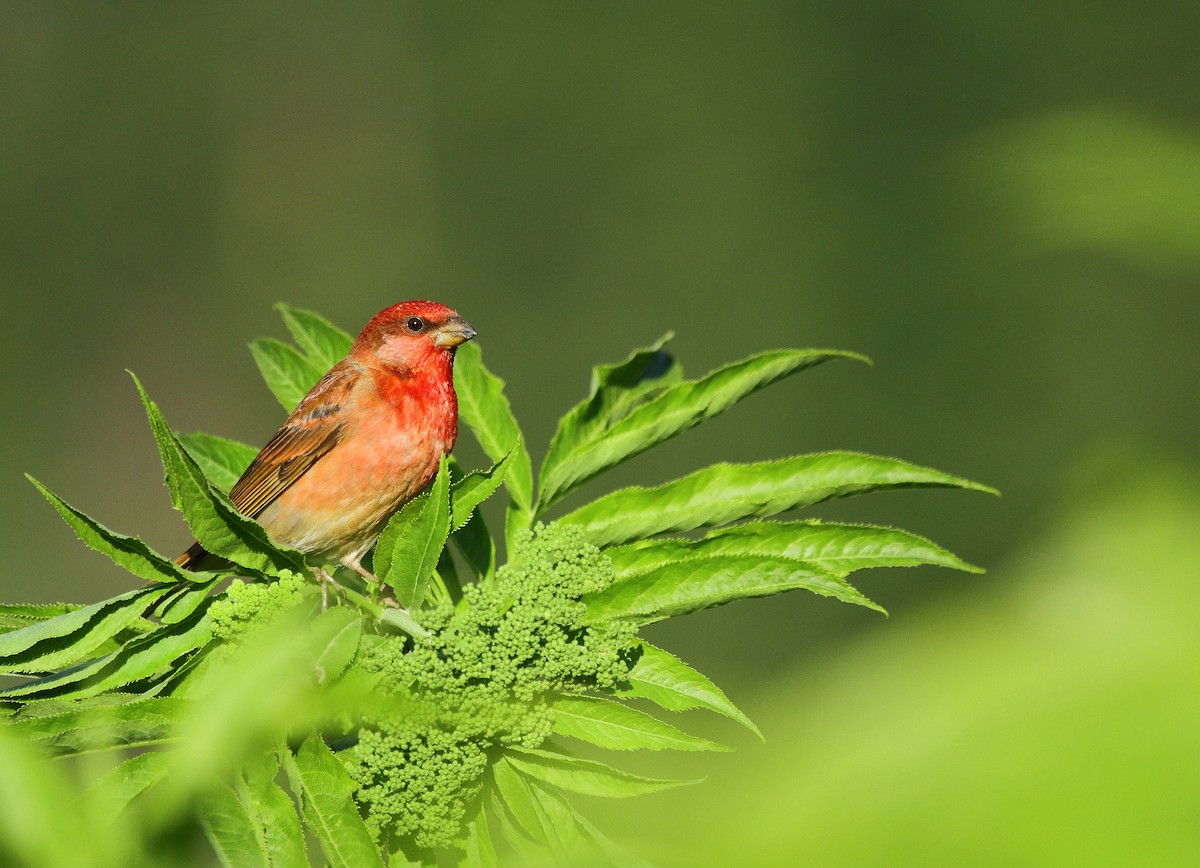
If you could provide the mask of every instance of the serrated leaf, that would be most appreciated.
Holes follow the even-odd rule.
[[[278,303],[274,306],[281,314],[290,333],[298,346],[306,353],[308,358],[313,365],[323,371],[330,369],[348,354],[353,342],[352,336],[330,322],[318,313],[308,310],[292,307],[283,303]]]
[[[0,634],[0,672],[19,673],[44,672],[68,665],[86,656],[140,617],[154,602],[178,586],[164,583],[140,589],[36,623],[16,631]]]
[[[507,473],[505,485],[513,502],[521,514],[527,517],[532,511],[533,490],[531,462],[520,430],[503,389],[504,383],[483,365],[481,351],[476,342],[470,342],[457,348],[454,372],[454,381],[458,402],[460,418],[468,425],[484,451],[492,461],[497,462],[513,451],[512,464]]]
[[[273,752],[267,751],[249,759],[235,782],[234,791],[250,817],[258,848],[267,858],[269,864],[278,868],[308,865],[303,833],[292,801],[274,781],[280,766]]]
[[[362,633],[362,620],[358,612],[348,607],[339,606],[323,611],[313,622],[310,628],[317,638],[315,668],[317,682],[321,684],[328,683],[340,676],[356,653]]]
[[[247,444],[210,434],[199,432],[179,436],[179,441],[188,453],[197,463],[208,480],[221,491],[228,493],[256,456],[259,450]]]
[[[383,864],[352,798],[357,786],[342,764],[317,735],[310,735],[296,753],[284,752],[282,760],[293,790],[300,800],[304,822],[319,841],[325,857],[334,868],[366,868]]]
[[[692,612],[741,599],[774,595],[788,590],[805,589],[821,595],[883,611],[841,578],[825,570],[795,559],[763,556],[712,556],[673,562],[618,580],[604,590],[586,598],[589,619],[596,620],[624,619],[645,623]]]
[[[250,349],[261,374],[269,389],[286,411],[290,413],[325,373],[326,369],[320,369],[292,346],[274,338],[258,338],[250,342]]]
[[[515,458],[515,447],[488,470],[475,470],[454,481],[450,489],[450,495],[452,508],[451,519],[451,530],[456,531],[463,527],[480,504],[494,493],[504,481],[505,477]]]
[[[229,868],[271,868],[272,862],[262,836],[263,830],[258,818],[233,788],[219,782],[209,790],[201,801],[201,816],[203,828],[221,863]]]
[[[801,522],[753,522],[714,531],[701,540],[650,540],[606,549],[618,577],[646,570],[666,562],[716,554],[735,555],[771,555],[797,558],[842,576],[865,568],[933,565],[973,572],[983,572],[927,539],[900,529],[871,525],[805,521]]]
[[[96,782],[89,793],[92,797],[90,802],[97,814],[98,824],[111,825],[131,802],[162,779],[170,768],[170,755],[163,751],[145,751],[117,765]]]
[[[192,709],[191,702],[174,698],[155,697],[104,704],[64,703],[55,707],[59,709],[47,714],[35,705],[24,708],[10,722],[10,731],[52,753],[62,755],[108,748],[142,746],[168,741],[174,738],[178,721]]]
[[[724,693],[708,678],[668,652],[643,641],[641,654],[629,675],[629,688],[620,692],[621,696],[645,698],[672,712],[698,708],[706,708],[737,721],[762,738],[759,728],[728,699]]]
[[[389,521],[376,544],[374,562],[377,576],[394,590],[398,603],[408,610],[424,601],[431,576],[450,531],[449,475],[447,461],[442,459],[436,476],[427,492],[409,501]]]
[[[622,771],[598,762],[542,750],[512,747],[504,750],[505,759],[520,773],[562,789],[586,795],[620,798],[660,791],[698,782],[698,780],[675,780],[647,778]]]
[[[204,645],[212,638],[206,603],[200,611],[182,622],[165,626],[130,641],[121,650],[65,670],[0,691],[0,698],[21,699],[76,696],[83,697],[95,695],[164,672],[179,657]]]
[[[170,624],[177,623],[186,619],[204,603],[213,587],[219,579],[214,579],[202,584],[191,584],[179,587],[156,605],[154,611],[155,616],[164,624]]]
[[[554,837],[554,828],[547,828],[529,786],[529,782],[512,767],[507,752],[492,763],[490,767],[497,800],[500,804],[500,816],[509,820],[514,827],[536,842],[545,844]]]
[[[829,360],[841,358],[867,360],[859,355],[842,350],[770,350],[718,369],[701,378],[677,384],[664,390],[608,429],[602,436],[566,451],[556,466],[542,478],[537,513],[541,513],[569,491],[603,471],[724,411],[748,395],[789,375]]]
[[[0,604],[0,634],[15,631],[55,617],[73,612],[84,607],[78,604],[53,603],[55,604]]]
[[[148,546],[139,538],[118,533],[109,529],[64,501],[27,473],[27,478],[50,503],[79,538],[88,547],[109,557],[114,563],[138,577],[153,582],[205,581],[213,577],[212,573],[191,573],[184,570]]]
[[[137,377],[132,374],[158,446],[173,504],[184,516],[196,539],[209,551],[257,574],[277,575],[282,568],[300,572],[306,568],[302,552],[274,544],[260,525],[237,512],[226,496],[210,484],[197,464],[187,453],[170,429],[157,406],[148,396]]]
[[[605,546],[667,532],[677,532],[773,514],[833,499],[877,490],[928,487],[948,487],[992,491],[972,481],[896,459],[851,452],[826,452],[748,464],[716,464],[654,488],[633,487],[611,492],[559,520],[580,527],[590,543]]]
[[[596,366],[593,371],[589,395],[560,419],[538,477],[543,479],[552,474],[568,453],[598,439],[613,425],[660,391],[682,380],[682,367],[662,348],[673,335],[669,333],[648,348],[635,350],[622,363]]]
[[[727,747],[683,732],[675,727],[650,715],[616,701],[582,696],[563,696],[554,701],[552,708],[554,715],[553,732],[576,738],[604,748],[616,750],[663,749],[690,751],[726,751]]]

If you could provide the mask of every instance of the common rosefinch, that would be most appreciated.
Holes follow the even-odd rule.
[[[457,402],[451,375],[456,346],[474,337],[476,331],[451,308],[430,301],[406,301],[388,307],[369,321],[355,341],[347,357],[334,366],[304,398],[231,489],[230,498],[239,511],[256,519],[276,542],[299,549],[320,562],[337,561],[368,579],[375,579],[360,563],[392,514],[431,483],[443,455],[450,453],[457,435]],[[209,553],[197,542],[176,561],[185,568],[196,568]]]

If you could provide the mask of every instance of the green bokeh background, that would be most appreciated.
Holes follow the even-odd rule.
[[[474,324],[539,456],[557,418],[586,388],[589,367],[676,329],[675,351],[691,374],[769,346],[839,346],[871,354],[876,366],[832,365],[787,381],[613,473],[608,484],[663,481],[702,464],[840,447],[897,455],[999,486],[1004,498],[944,492],[890,494],[832,505],[819,515],[894,523],[931,536],[990,571],[979,578],[923,569],[864,577],[861,586],[893,612],[890,619],[805,595],[750,602],[656,628],[656,638],[714,677],[763,726],[768,742],[698,719],[739,752],[686,760],[709,783],[628,803],[587,806],[615,836],[664,864],[1181,864],[1200,855],[1200,719],[1198,696],[1200,324],[1200,5],[1184,3],[973,3],[537,4],[17,3],[0,9],[0,278],[5,322],[0,516],[6,561],[0,596],[14,600],[99,599],[127,588],[129,579],[81,546],[20,475],[25,470],[100,519],[171,553],[189,541],[169,502],[126,367],[137,371],[174,426],[263,443],[282,419],[243,346],[257,334],[282,334],[272,301],[319,309],[350,330],[391,301],[422,296],[453,304]],[[680,765],[655,756],[638,768]]]

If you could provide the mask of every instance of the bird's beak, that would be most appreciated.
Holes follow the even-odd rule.
[[[475,337],[477,333],[473,327],[457,315],[450,318],[434,332],[434,343],[441,347],[455,347]]]

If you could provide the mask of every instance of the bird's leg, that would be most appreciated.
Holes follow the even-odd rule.
[[[361,565],[361,559],[374,541],[374,538],[362,550],[348,554],[341,559],[342,565],[364,578],[370,588],[381,590],[385,589],[390,590],[378,577]],[[403,609],[392,595],[388,594],[378,599],[381,605],[394,608]]]
[[[342,594],[344,589],[333,577],[328,571],[321,567],[312,567],[313,573],[317,580],[320,586],[322,601],[322,611],[326,611],[328,607],[328,598],[329,588],[332,587],[337,593]]]

